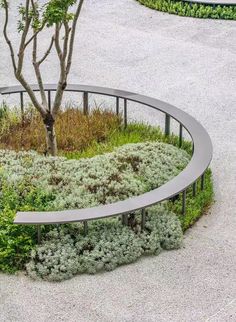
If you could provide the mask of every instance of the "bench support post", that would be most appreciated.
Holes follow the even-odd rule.
[[[146,211],[147,210],[143,209],[141,211],[141,230],[143,231],[145,229],[146,221]]]
[[[83,222],[84,230],[84,235],[85,237],[88,233],[88,222],[86,221]]]
[[[37,225],[37,238],[38,244],[41,244],[41,226],[39,225]]]
[[[183,191],[182,200],[182,214],[185,215],[186,213],[186,190]]]

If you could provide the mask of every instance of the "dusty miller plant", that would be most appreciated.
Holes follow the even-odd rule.
[[[61,106],[64,92],[67,86],[67,80],[71,67],[76,28],[84,0],[52,0],[48,1],[26,0],[19,7],[19,14],[20,18],[18,22],[18,30],[20,37],[20,42],[18,50],[15,49],[11,40],[8,34],[8,29],[10,9],[14,1],[0,0],[0,5],[4,11],[5,17],[3,31],[4,37],[10,50],[14,74],[16,78],[27,92],[34,106],[38,111],[42,117],[45,127],[48,154],[57,155],[57,148],[56,135],[54,125],[56,118]],[[41,66],[49,55],[53,47],[55,47],[60,67],[59,79],[57,85],[55,98],[51,108],[49,105],[46,96],[41,70]],[[25,54],[29,47],[32,52],[32,62],[34,71],[40,91],[40,101],[36,96],[31,85],[29,84],[24,75],[23,68],[25,61]],[[47,38],[50,39],[48,47],[45,53],[39,57],[39,53],[40,41],[39,36],[47,28]]]

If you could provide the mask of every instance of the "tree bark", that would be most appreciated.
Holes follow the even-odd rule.
[[[52,156],[56,156],[58,151],[57,147],[57,143],[55,129],[55,124],[54,126],[55,121],[51,114],[49,112],[46,117],[44,119],[45,128],[46,132],[47,153],[48,154]]]

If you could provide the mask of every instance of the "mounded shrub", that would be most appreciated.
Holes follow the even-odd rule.
[[[117,148],[114,152],[101,155],[89,159],[71,160],[58,157],[44,157],[34,152],[17,152],[4,150],[0,150],[0,164],[4,169],[5,179],[9,184],[13,184],[16,194],[19,185],[26,181],[32,186],[44,191],[44,194],[51,196],[51,200],[47,200],[45,205],[47,209],[65,209],[90,207],[101,204],[105,204],[126,199],[130,197],[144,193],[160,186],[174,177],[188,164],[190,157],[186,152],[168,144],[156,142],[145,142],[147,143],[130,144]]]
[[[181,246],[183,235],[180,223],[176,215],[168,211],[162,206],[156,206],[150,208],[147,212],[147,223],[145,231],[141,232],[138,223],[136,232],[129,227],[123,225],[116,219],[101,220],[90,224],[89,228],[89,232],[87,236],[83,236],[82,231],[78,225],[55,229],[47,234],[43,244],[38,246],[32,251],[31,260],[27,265],[27,272],[33,278],[40,278],[52,281],[59,281],[70,278],[74,275],[80,273],[86,273],[93,274],[102,271],[109,271],[114,269],[118,266],[134,262],[142,255],[153,254],[157,255],[164,249],[175,249]]]

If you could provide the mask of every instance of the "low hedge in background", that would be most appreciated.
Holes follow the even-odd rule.
[[[226,6],[216,5],[216,6],[201,4],[193,3],[189,3],[184,1],[166,0],[136,0],[141,4],[153,9],[164,12],[167,12],[171,14],[175,14],[181,16],[193,17],[198,18],[204,18],[221,19],[236,20],[236,6]]]

